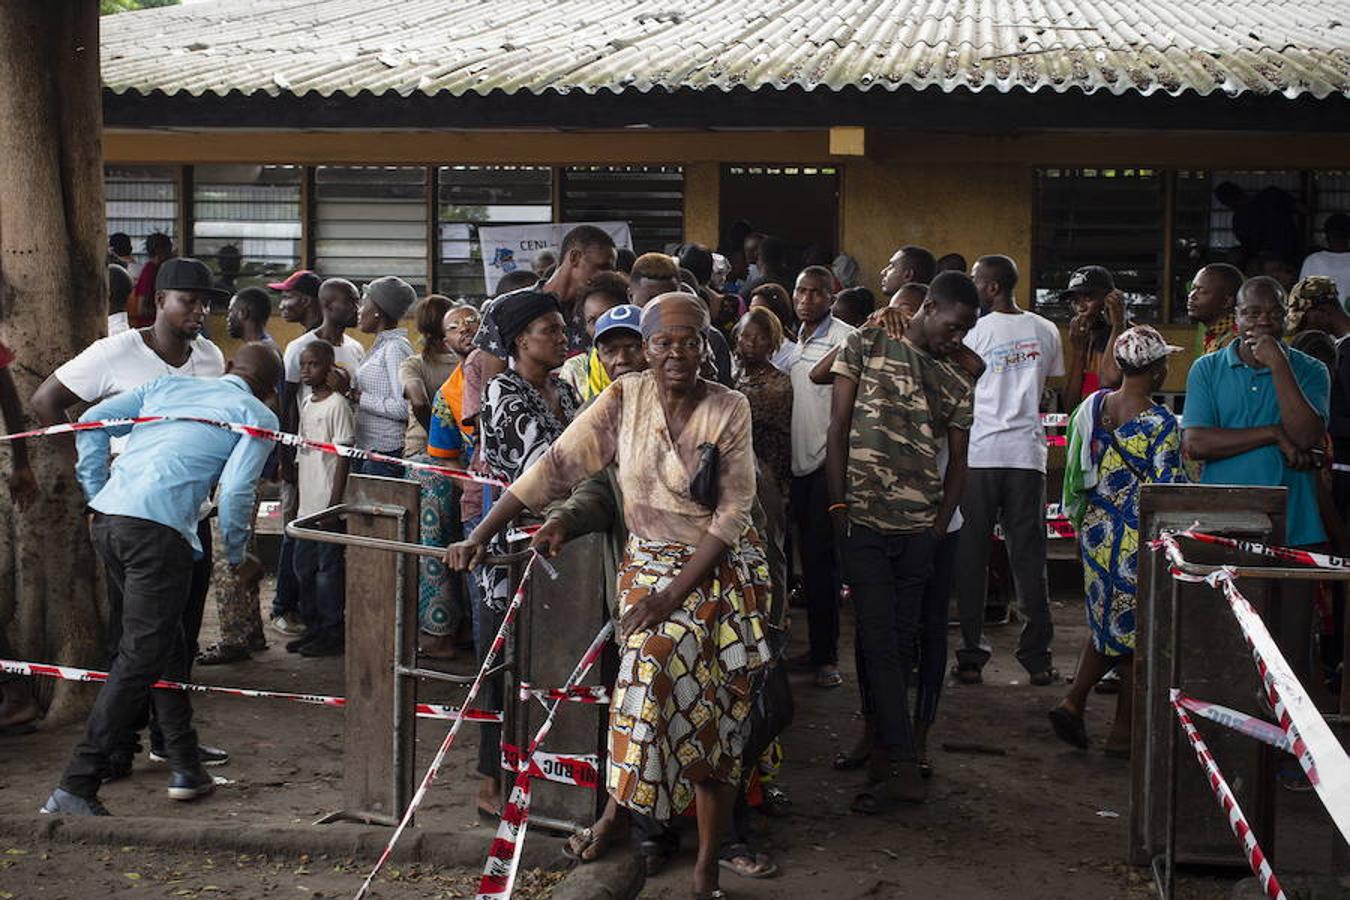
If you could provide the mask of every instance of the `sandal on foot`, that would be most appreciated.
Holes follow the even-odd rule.
[[[719,866],[741,877],[749,879],[766,879],[775,876],[779,871],[778,867],[766,853],[760,853],[752,854],[746,852],[727,858],[719,859]]]
[[[580,863],[586,863],[593,862],[603,857],[613,843],[612,839],[606,834],[598,833],[592,828],[587,827],[567,839],[563,846],[562,852],[567,858]]]
[[[980,668],[969,664],[965,665],[956,665],[951,668],[950,673],[960,684],[973,685],[981,684],[983,680]]]
[[[837,771],[850,771],[859,769],[866,765],[869,756],[855,756],[842,752],[835,755],[832,764],[833,769]]]
[[[1048,716],[1055,734],[1063,741],[1079,749],[1086,750],[1090,746],[1083,717],[1074,713],[1062,706],[1058,706],[1049,711]]]
[[[862,791],[857,794],[850,806],[851,811],[866,815],[877,815],[886,811],[895,806],[897,802],[894,789],[893,780],[869,781]]]
[[[1031,685],[1036,686],[1048,686],[1060,680],[1060,673],[1054,667],[1038,672],[1032,673],[1029,680]]]

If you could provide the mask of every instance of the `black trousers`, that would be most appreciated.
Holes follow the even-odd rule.
[[[824,466],[810,474],[794,478],[791,488],[791,513],[798,530],[800,541],[798,552],[802,570],[802,585],[806,596],[810,655],[814,666],[837,665],[840,624],[840,580],[835,553],[832,523],[827,509],[829,504]]]
[[[914,762],[913,726],[908,711],[908,695],[917,646],[926,586],[930,580],[940,541],[931,531],[887,535],[853,522],[845,541],[844,568],[855,610],[865,690],[875,721],[877,741],[893,761]]]
[[[203,556],[192,563],[191,581],[186,605],[182,614],[183,628],[188,650],[186,669],[180,677],[185,680],[190,676],[193,663],[199,649],[199,636],[210,587],[213,561],[213,539],[209,519],[204,519],[198,524],[197,533]],[[155,708],[147,695],[127,733],[118,742],[113,754],[128,761],[141,750],[138,733],[148,725],[151,748],[154,752],[164,754],[164,736],[159,726]],[[122,638],[122,623],[115,611],[121,607],[121,590],[112,579],[108,579],[109,609],[114,610],[109,623],[109,659],[115,661]]]
[[[174,770],[193,770],[200,766],[197,737],[192,727],[192,709],[186,692],[151,689],[150,684],[161,678],[186,680],[191,656],[183,621],[192,585],[194,564],[191,546],[172,528],[142,519],[96,514],[93,525],[94,544],[105,566],[111,592],[113,624],[119,631],[118,650],[87,722],[84,737],[76,747],[61,781],[62,788],[83,797],[95,797],[111,755],[133,730],[149,704],[153,706],[165,743],[165,751]]]

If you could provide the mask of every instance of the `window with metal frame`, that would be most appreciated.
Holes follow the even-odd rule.
[[[178,191],[178,168],[171,166],[106,165],[105,170],[105,215],[108,235],[121,232],[130,236],[134,255],[142,262],[145,258],[145,239],[152,233],[164,233],[177,241]]]
[[[549,167],[513,166],[442,166],[437,171],[438,191],[437,227],[439,260],[435,290],[452,298],[480,301],[486,297],[483,263],[477,229],[485,225],[515,225],[552,222],[553,170]]]
[[[1068,321],[1073,310],[1058,298],[1074,270],[1085,265],[1101,265],[1110,270],[1126,301],[1130,316],[1137,321],[1154,321],[1159,317],[1162,292],[1165,212],[1164,179],[1161,170],[1126,167],[1095,168],[1038,168],[1035,172],[1035,235],[1033,278],[1036,311],[1057,321]]]
[[[428,280],[427,168],[418,166],[319,166],[315,171],[315,270],[324,277],[346,277],[361,286],[381,276],[396,275],[409,282],[419,294],[425,292]]]
[[[635,253],[665,251],[683,242],[684,180],[683,166],[635,165],[615,166],[570,166],[563,169],[561,189],[561,222],[625,221],[629,223]]]
[[[227,287],[235,289],[279,280],[298,267],[301,256],[301,186],[303,171],[300,166],[243,164],[239,165],[197,165],[193,171],[193,254],[211,266]]]

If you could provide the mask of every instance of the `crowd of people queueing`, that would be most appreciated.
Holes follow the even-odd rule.
[[[262,289],[227,290],[200,261],[158,253],[133,281],[112,270],[110,333],[54,371],[28,404],[41,423],[117,418],[190,416],[276,429],[379,453],[392,461],[351,460],[183,421],[79,431],[72,453],[110,590],[112,670],[45,813],[104,816],[99,784],[129,774],[147,724],[151,758],[170,762],[170,797],[195,800],[214,789],[204,766],[226,763],[229,753],[197,739],[186,694],[148,689],[156,677],[187,680],[192,665],[240,661],[265,645],[258,592],[262,571],[250,551],[260,478],[279,481],[284,519],[311,516],[341,501],[350,472],[403,477],[399,457],[461,468],[511,485],[503,491],[409,469],[421,486],[421,541],[446,551],[421,563],[418,606],[424,656],[454,657],[467,633],[482,656],[513,592],[510,569],[487,561],[510,550],[505,534],[522,521],[539,525],[531,546],[549,556],[584,533],[605,535],[607,578],[597,589],[616,617],[619,668],[611,693],[605,813],[566,846],[583,863],[636,839],[653,869],[671,854],[670,819],[696,806],[695,896],[719,897],[719,868],[764,878],[777,864],[753,848],[744,799],[750,779],[772,771],[792,706],[784,668],[807,667],[820,690],[838,689],[841,596],[853,604],[863,733],[833,764],[866,774],[851,808],[866,815],[925,799],[933,765],[927,744],[944,684],[978,685],[992,653],[984,632],[991,534],[1002,533],[1023,625],[1015,656],[1037,688],[1058,684],[1046,580],[1046,437],[1041,421],[1047,379],[1065,377],[1059,400],[1071,414],[1063,502],[1080,539],[1089,632],[1069,693],[1049,712],[1055,734],[1085,750],[1087,692],[1114,668],[1125,683],[1105,752],[1128,756],[1140,486],[1175,481],[1288,486],[1288,544],[1320,548],[1345,530],[1331,521],[1348,495],[1327,477],[1324,451],[1345,413],[1337,340],[1350,331],[1334,282],[1313,276],[1293,290],[1218,263],[1197,273],[1189,305],[1205,352],[1189,372],[1184,426],[1156,399],[1175,351],[1153,327],[1130,324],[1111,272],[1093,265],[1076,271],[1064,290],[1074,309],[1066,354],[1056,325],[1015,303],[1019,267],[1006,255],[983,255],[973,265],[908,245],[880,273],[885,306],[823,265],[780,274],[750,247],[734,262],[697,245],[624,259],[604,230],[580,225],[567,234],[549,272],[511,272],[482,308],[433,294],[421,300],[396,276],[364,286],[302,270],[275,284],[281,316],[304,330],[282,349],[266,332],[272,298]],[[318,658],[342,653],[345,580],[339,545],[284,539],[271,618],[292,652]],[[483,728],[478,811],[495,820],[503,806],[497,728]],[[17,678],[0,685],[7,728],[37,716],[31,686]],[[230,361],[203,333],[211,303],[228,301],[227,331],[242,343]],[[790,594],[806,605],[808,652],[784,659]],[[12,493],[22,507],[38,492],[22,441],[14,443]],[[0,347],[0,406],[9,430],[22,429],[23,413]],[[195,646],[211,582],[220,610],[220,642]],[[1285,635],[1308,634],[1311,605],[1284,604]],[[953,590],[961,632],[949,673],[946,629]],[[1299,335],[1311,356],[1282,342],[1286,324]],[[125,322],[129,302],[153,317]],[[401,323],[412,315],[420,352]],[[499,679],[483,701],[501,703]]]

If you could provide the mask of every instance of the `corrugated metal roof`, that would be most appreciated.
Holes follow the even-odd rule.
[[[114,92],[315,94],[464,94],[737,89],[915,89],[1183,94],[1350,96],[1350,0],[782,0],[371,0],[210,0],[189,5],[121,14],[103,19],[102,64],[104,84]]]

